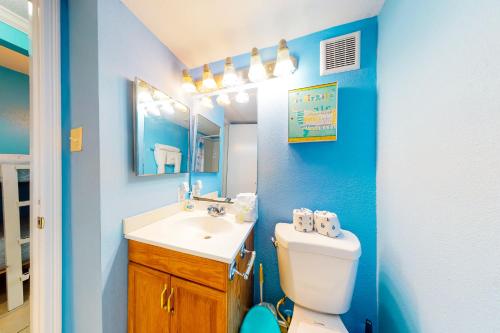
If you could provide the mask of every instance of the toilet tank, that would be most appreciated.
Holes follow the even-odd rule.
[[[287,297],[297,304],[315,311],[331,314],[342,314],[348,311],[350,307],[361,249],[359,239],[352,233],[343,229],[340,237],[332,238],[313,232],[309,233],[299,232],[295,230],[292,224],[284,223],[278,223],[275,228],[280,279],[281,287]]]

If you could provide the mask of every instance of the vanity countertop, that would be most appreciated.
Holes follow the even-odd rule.
[[[251,222],[237,223],[234,214],[228,214],[218,217],[209,216],[205,210],[196,210],[191,212],[180,211],[134,230],[128,230],[125,226],[125,238],[131,240],[161,247],[176,251],[210,259],[230,264],[233,262],[251,231],[255,223]]]

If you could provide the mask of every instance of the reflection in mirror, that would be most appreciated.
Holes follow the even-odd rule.
[[[136,79],[134,86],[134,122],[135,170],[137,175],[179,174],[188,172],[190,115],[189,107],[174,99],[140,79]]]
[[[225,132],[223,167],[223,172],[222,197],[234,198],[240,193],[256,193],[257,189],[257,88],[246,91],[248,98],[239,100],[245,103],[238,103],[238,98],[236,96],[230,96],[231,104],[224,106]]]
[[[219,171],[220,143],[220,127],[200,114],[197,114],[195,123],[196,127],[195,131],[196,135],[195,139],[194,162],[194,172],[203,173],[215,173]]]

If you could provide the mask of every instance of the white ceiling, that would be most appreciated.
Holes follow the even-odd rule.
[[[377,15],[385,0],[222,0],[121,0],[189,69],[203,64],[223,59],[228,56],[232,56],[248,52],[255,46],[261,48],[276,45],[281,38],[292,39],[331,27]]]
[[[249,102],[242,104],[236,102],[234,98],[236,93],[229,94],[231,101],[230,105],[224,107],[224,117],[227,123],[243,123],[247,124],[252,123],[257,123],[257,89],[251,89],[246,91],[249,95]]]
[[[0,0],[0,6],[2,6],[21,17],[27,20],[29,19],[27,3],[27,0]]]

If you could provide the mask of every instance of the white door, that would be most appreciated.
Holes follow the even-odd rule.
[[[228,141],[228,150],[227,159],[228,163],[227,170],[227,197],[234,198],[239,193],[243,193],[248,192],[255,193],[257,186],[257,124],[232,124],[229,126]]]

